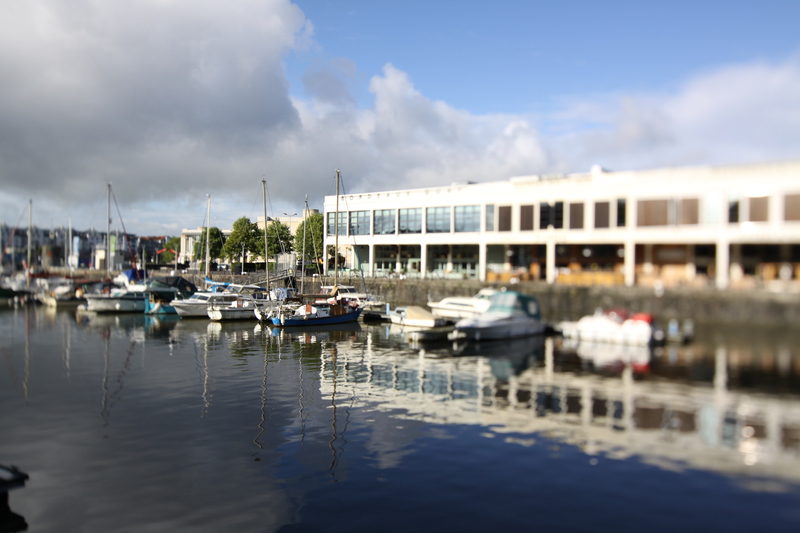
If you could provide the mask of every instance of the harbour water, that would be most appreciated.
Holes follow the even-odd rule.
[[[32,306],[0,310],[0,463],[16,465],[31,476],[25,486],[8,493],[9,510],[24,520],[28,531],[232,531],[243,532],[348,531],[800,531],[800,332],[697,324],[695,343],[653,351],[570,345],[545,337],[473,346],[413,346],[395,326],[362,324],[319,331],[274,331],[251,322],[211,323],[207,320],[157,319],[140,315],[91,315]]]

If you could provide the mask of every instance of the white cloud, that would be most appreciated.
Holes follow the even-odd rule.
[[[13,224],[27,198],[34,198],[37,225],[66,225],[69,214],[79,229],[105,220],[105,183],[111,180],[129,230],[142,234],[177,233],[180,228],[201,225],[208,193],[221,226],[241,216],[257,217],[261,212],[261,178],[266,177],[274,212],[299,209],[307,193],[312,207],[320,207],[322,196],[332,193],[334,169],[341,168],[348,191],[444,185],[457,181],[485,181],[541,172],[588,170],[596,162],[612,170],[686,164],[728,163],[798,157],[800,142],[800,60],[794,58],[777,65],[759,63],[728,66],[690,78],[673,94],[626,94],[593,96],[567,103],[560,111],[546,116],[475,114],[429,98],[415,88],[410,75],[389,64],[368,82],[375,101],[370,108],[358,108],[351,93],[363,90],[357,64],[340,57],[305,73],[307,99],[292,98],[282,62],[293,50],[315,48],[313,26],[289,0],[251,0],[232,4],[182,0],[106,4],[88,0],[4,2],[0,15],[0,219]]]

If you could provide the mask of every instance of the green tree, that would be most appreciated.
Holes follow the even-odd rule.
[[[212,227],[207,230],[203,230],[199,239],[195,244],[194,249],[194,257],[200,261],[205,261],[206,249],[206,231],[208,231],[209,237],[209,256],[212,261],[220,256],[224,242],[224,238],[221,230],[216,227]]]
[[[323,242],[324,216],[320,213],[313,213],[306,220],[299,224],[295,235],[296,251],[302,256],[305,261],[316,261],[322,258],[323,250]]]
[[[268,226],[268,235],[267,240],[269,258],[281,253],[289,253],[293,251],[293,243],[294,239],[291,234],[290,230],[288,226],[274,219]],[[263,258],[264,245],[262,232],[262,238],[258,252]]]
[[[161,259],[160,260],[161,263],[174,263],[176,256],[180,249],[180,237],[171,237],[165,244],[163,249],[166,250],[160,254]]]
[[[256,224],[252,222],[246,217],[241,217],[234,222],[231,234],[225,242],[221,251],[222,257],[227,257],[231,262],[242,257],[242,253],[258,253],[263,250],[263,233]]]

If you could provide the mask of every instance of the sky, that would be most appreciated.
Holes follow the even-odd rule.
[[[723,165],[800,159],[800,2],[794,0],[641,2],[632,0],[424,0],[383,1],[375,0],[132,0],[124,3],[93,0],[0,0],[0,222],[26,228],[30,201],[35,226],[105,230],[109,182],[113,193],[111,227],[140,235],[179,235],[182,229],[204,226],[209,194],[213,226],[229,229],[238,217],[256,218],[264,213],[264,188],[269,217],[302,212],[306,195],[310,209],[322,209],[323,196],[335,194],[335,171],[340,169],[344,192],[365,192],[502,180],[521,175],[585,172],[596,164],[612,171],[695,165]]]

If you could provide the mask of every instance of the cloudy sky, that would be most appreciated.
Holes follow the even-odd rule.
[[[132,0],[124,3],[95,0],[0,0],[0,221],[26,227],[28,201],[33,200],[33,222],[40,227],[106,228],[107,183],[113,184],[112,225],[140,235],[173,235],[204,224],[207,195],[211,195],[212,226],[229,227],[240,215],[254,219],[263,212],[261,179],[266,179],[270,216],[301,211],[306,194],[311,208],[321,208],[323,196],[333,194],[335,169],[341,169],[345,191],[358,192],[448,184],[454,181],[489,181],[545,172],[583,172],[596,163],[613,170],[683,165],[728,164],[800,158],[800,3],[792,0],[635,2],[631,1],[405,0],[401,2],[296,0]]]

